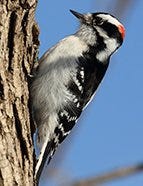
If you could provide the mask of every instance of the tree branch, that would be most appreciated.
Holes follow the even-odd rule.
[[[141,164],[138,164],[131,166],[118,169],[104,174],[102,174],[98,176],[91,178],[86,179],[84,180],[78,181],[72,184],[72,186],[93,186],[101,184],[106,182],[113,181],[113,180],[121,178],[135,174],[136,174],[143,171],[143,163],[139,163]]]

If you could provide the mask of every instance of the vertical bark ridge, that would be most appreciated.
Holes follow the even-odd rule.
[[[32,133],[30,123],[30,117],[28,105],[29,98],[28,83],[28,76],[31,72],[32,67],[34,62],[37,57],[37,51],[39,43],[38,38],[39,32],[38,27],[35,21],[34,15],[37,2],[36,0],[2,0],[0,3],[0,185],[8,186],[15,185],[25,186],[30,186],[34,185],[33,176],[34,160],[34,154],[32,138]]]

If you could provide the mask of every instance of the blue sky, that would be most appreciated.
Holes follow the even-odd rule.
[[[126,37],[123,45],[113,57],[112,55],[110,66],[104,80],[98,90],[94,99],[85,111],[78,123],[77,127],[73,129],[72,133],[59,149],[60,159],[60,163],[51,162],[50,169],[55,168],[61,170],[61,177],[64,177],[64,180],[79,179],[97,175],[104,172],[120,167],[134,164],[143,161],[143,81],[143,61],[142,57],[143,51],[143,13],[142,9],[143,5],[143,1],[139,0],[134,5],[120,20],[125,25],[126,31]],[[70,8],[80,12],[91,12],[104,11],[113,12],[112,8],[115,1],[107,0],[90,0],[86,1],[80,0],[63,0],[59,1],[53,0],[47,1],[39,1],[37,9],[36,16],[40,29],[40,43],[41,41],[39,56],[40,56],[50,47],[66,36],[75,32],[78,26],[78,22],[69,11]],[[105,186],[143,186],[143,175],[139,174],[138,175],[105,184]],[[47,185],[49,181],[45,180],[41,182],[41,186]],[[60,186],[55,182],[50,182],[49,186]],[[46,174],[46,169],[44,174]]]

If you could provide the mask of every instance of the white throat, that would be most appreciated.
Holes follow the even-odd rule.
[[[82,40],[88,45],[89,45],[93,46],[96,42],[96,35],[92,28],[87,26],[84,24],[82,24],[80,28],[76,33],[75,35],[77,36]]]

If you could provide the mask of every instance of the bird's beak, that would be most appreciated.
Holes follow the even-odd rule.
[[[70,10],[71,13],[80,20],[81,23],[91,24],[92,19],[92,15],[90,13],[86,14],[82,14],[75,11],[74,10]]]
[[[85,16],[84,15],[73,10],[70,10],[71,13],[81,21],[85,21]]]
[[[82,14],[77,12],[73,10],[70,10],[71,13],[80,20],[81,23],[85,23],[90,25],[92,21],[92,15],[90,13],[86,14]]]

